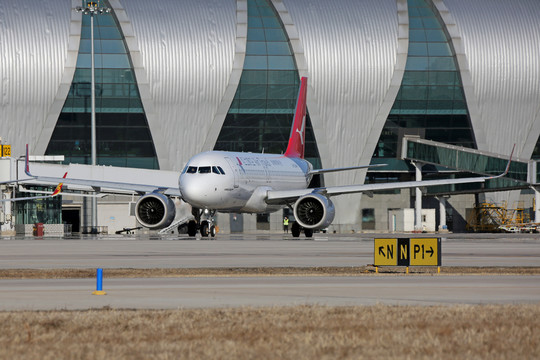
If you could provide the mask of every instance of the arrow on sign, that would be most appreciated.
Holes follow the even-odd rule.
[[[382,255],[383,257],[387,257],[386,256],[383,250],[384,246],[380,246],[379,249],[379,255]]]
[[[430,246],[430,250],[425,252],[431,255],[429,256],[432,257],[434,253],[433,247]]]

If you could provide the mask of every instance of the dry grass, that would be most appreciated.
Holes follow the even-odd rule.
[[[164,268],[142,269],[104,269],[104,275],[108,278],[134,278],[157,277],[183,277],[206,276],[319,276],[349,276],[370,275],[375,273],[375,268],[371,266],[361,266],[357,267],[271,267],[249,268]],[[54,279],[77,278],[92,278],[96,276],[96,269],[0,269],[0,279]],[[441,267],[441,274],[465,275],[469,274],[480,275],[490,274],[497,275],[540,275],[540,267]],[[437,267],[410,267],[410,274],[432,274],[437,273]],[[379,274],[405,274],[405,267],[379,267]]]
[[[356,359],[369,358],[508,359],[531,359],[540,357],[540,305],[529,305],[436,306],[432,307],[396,306],[339,307],[303,306],[293,307],[135,311],[131,310],[110,310],[31,312],[0,312],[0,359],[179,359]]]

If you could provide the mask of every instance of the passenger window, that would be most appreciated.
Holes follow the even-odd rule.
[[[216,166],[212,166],[212,172],[216,174],[221,175]]]
[[[211,171],[211,167],[209,166],[202,166],[204,167],[199,167],[198,172],[201,174],[210,173]]]
[[[187,169],[187,173],[192,174],[196,173],[197,171],[197,167],[191,166]]]
[[[225,175],[225,173],[223,169],[219,166],[217,167],[221,174]]]

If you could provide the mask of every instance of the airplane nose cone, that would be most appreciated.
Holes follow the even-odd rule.
[[[203,208],[211,208],[215,206],[214,202],[216,201],[215,197],[217,192],[214,186],[203,179],[202,176],[192,175],[188,176],[183,176],[180,181],[180,191],[184,200],[190,204]]]

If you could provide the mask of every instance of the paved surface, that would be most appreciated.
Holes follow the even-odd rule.
[[[86,237],[75,239],[64,239],[46,238],[42,239],[26,238],[20,239],[0,238],[0,269],[17,268],[157,268],[245,267],[279,267],[284,266],[303,267],[326,266],[361,266],[373,263],[374,235],[317,235],[311,240],[292,240],[292,236],[277,235],[221,235],[215,240],[195,240],[185,237],[124,237],[120,236]],[[442,266],[540,266],[540,233],[525,236],[493,235],[465,235],[457,234],[442,239]]]
[[[168,309],[172,308],[318,304],[330,305],[413,304],[429,305],[437,304],[528,303],[540,302],[540,276],[486,276],[416,275],[373,275],[349,277],[305,276],[282,276],[166,278],[126,279],[107,279],[105,270],[104,290],[109,294],[105,296],[90,295],[95,288],[95,279],[30,280],[0,280],[0,310],[83,309],[104,307]],[[289,236],[277,235],[220,236],[217,240],[196,240],[174,237],[139,238],[114,236],[68,239],[0,238],[0,269],[15,268],[96,268],[225,267],[293,266],[356,266],[370,264],[373,260],[373,235],[319,235],[311,240],[292,240]],[[443,266],[540,266],[540,239],[539,235],[517,236],[502,235],[488,236],[453,235],[445,238],[442,245]]]
[[[0,310],[88,309],[109,306],[113,308],[163,309],[214,307],[296,305],[305,304],[320,304],[332,306],[388,304],[409,305],[515,303],[540,303],[540,276],[448,276],[444,275],[430,276],[390,276],[373,276],[343,277],[316,276],[312,277],[217,277],[181,278],[104,279],[103,289],[108,293],[104,296],[90,295],[95,288],[95,281],[89,279],[77,280],[0,280]]]

